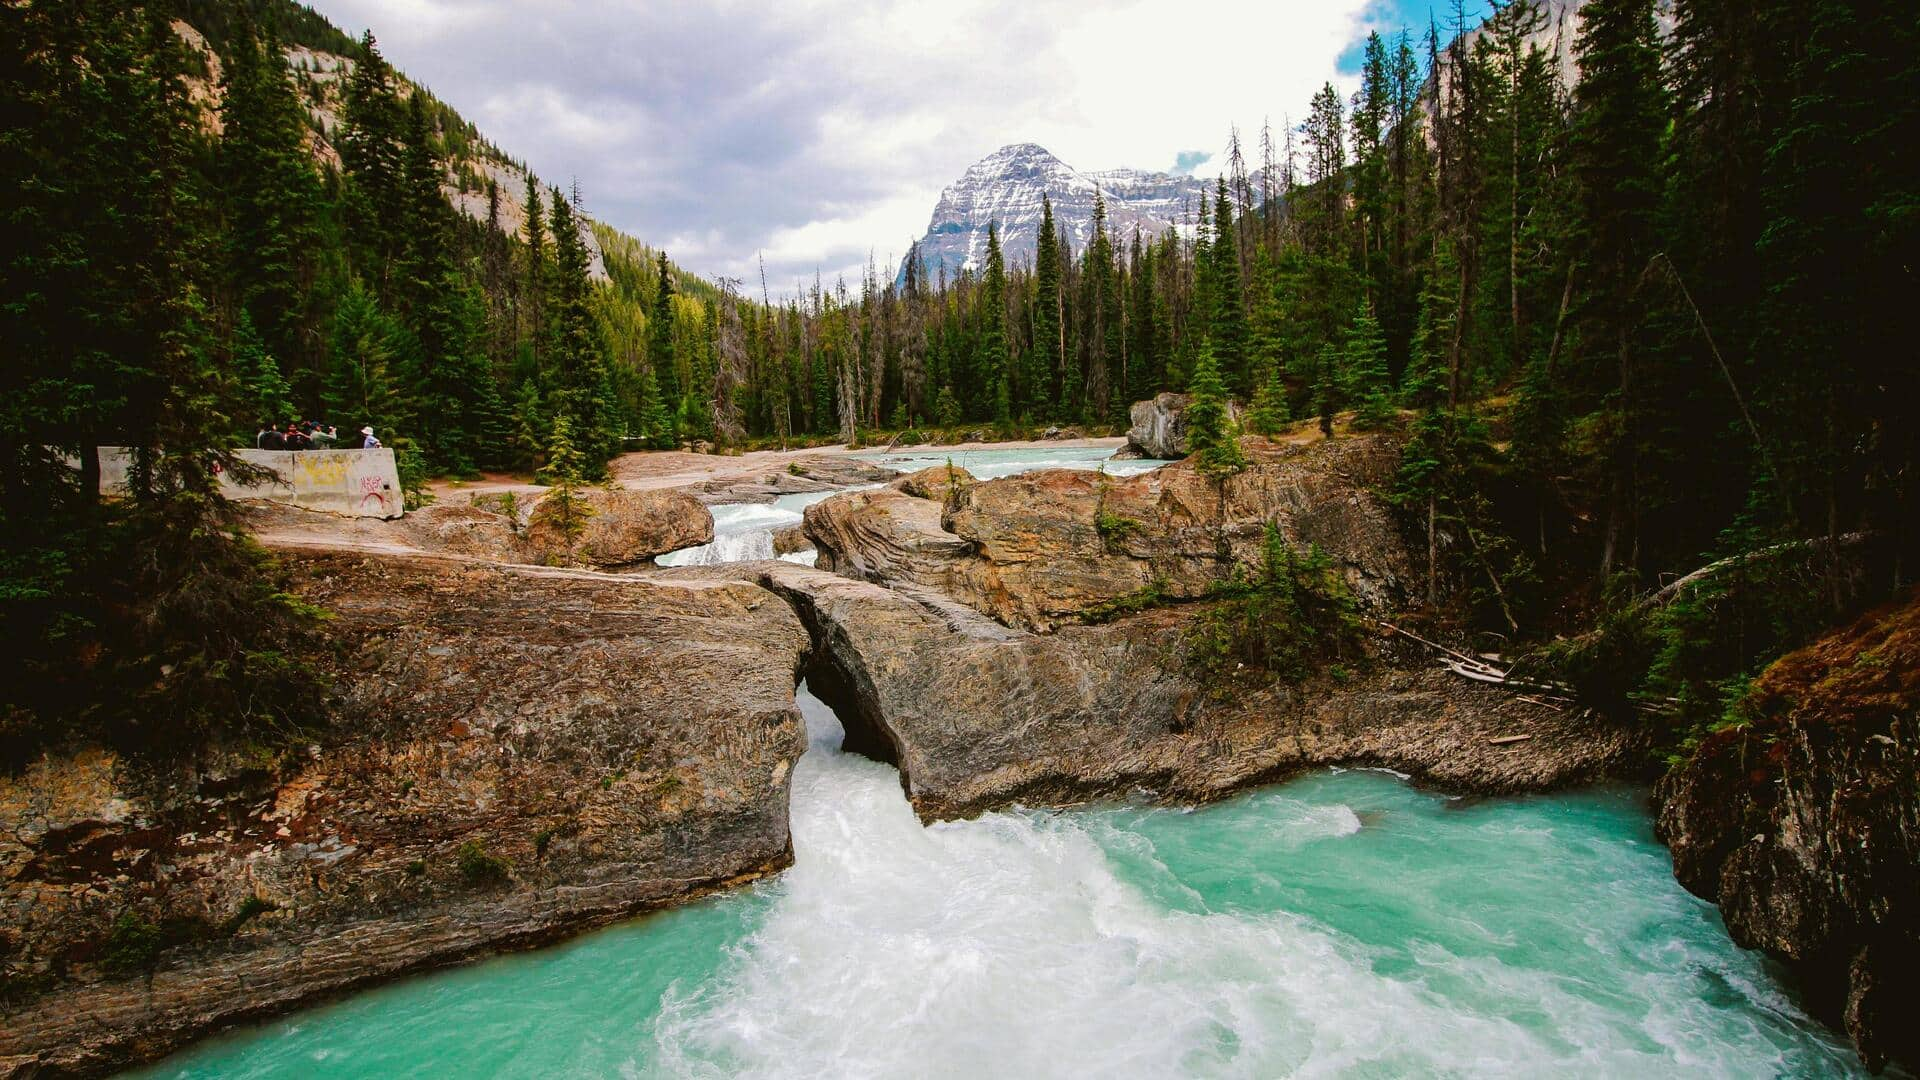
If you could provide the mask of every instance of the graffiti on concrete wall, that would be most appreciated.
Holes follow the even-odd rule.
[[[223,494],[232,499],[256,499],[286,502],[302,507],[353,516],[396,518],[404,513],[395,458],[390,448],[366,450],[268,451],[242,450],[233,452],[236,458],[259,469],[264,478],[242,484],[229,470],[216,470]],[[130,454],[124,447],[101,447],[101,492],[110,494],[125,490]]]

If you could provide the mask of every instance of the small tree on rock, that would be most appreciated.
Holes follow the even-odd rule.
[[[1246,418],[1246,427],[1255,433],[1267,436],[1277,435],[1287,427],[1291,419],[1286,398],[1286,388],[1277,362],[1270,362],[1264,380],[1256,390]]]
[[[542,477],[553,489],[546,498],[553,504],[551,520],[570,541],[578,537],[584,529],[589,509],[576,490],[583,482],[586,460],[573,441],[570,418],[562,412],[555,417],[546,452],[546,465]]]
[[[1230,473],[1244,467],[1245,463],[1228,410],[1224,386],[1210,347],[1202,345],[1189,387],[1190,401],[1184,414],[1189,453],[1203,472],[1214,474]]]

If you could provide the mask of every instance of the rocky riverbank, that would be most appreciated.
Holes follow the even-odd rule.
[[[1872,1069],[1891,1061],[1920,1069],[1920,1034],[1910,1021],[1920,994],[1920,711],[1920,592],[1774,663],[1756,682],[1745,705],[1747,723],[1712,735],[1657,790],[1659,834],[1673,852],[1676,874],[1686,888],[1718,904],[1731,934],[1742,946],[1763,949],[1787,963],[1802,978],[1810,1007],[1845,1029]]]
[[[42,761],[0,783],[0,902],[7,912],[0,952],[9,994],[0,1012],[0,1073],[95,1073],[158,1056],[211,1030],[412,970],[570,934],[780,868],[788,861],[787,779],[806,742],[792,692],[810,640],[789,606],[758,586],[738,581],[657,582],[584,571],[513,567],[448,556],[288,552],[306,597],[331,609],[339,648],[332,701],[317,702],[314,743],[277,754],[237,748],[171,769],[138,768],[96,748]]]

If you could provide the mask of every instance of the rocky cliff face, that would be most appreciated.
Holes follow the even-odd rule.
[[[963,176],[943,191],[918,250],[935,278],[943,268],[950,279],[964,268],[979,272],[985,266],[988,225],[996,222],[1008,265],[1033,259],[1041,223],[1043,194],[1051,199],[1057,227],[1078,253],[1085,250],[1091,238],[1095,191],[1105,199],[1109,235],[1129,239],[1135,227],[1148,239],[1163,234],[1167,228],[1184,224],[1190,228],[1198,212],[1198,201],[1212,190],[1206,180],[1126,169],[1081,173],[1036,144],[1025,143],[1006,146],[969,167]]]
[[[1198,598],[1236,566],[1255,565],[1268,521],[1276,523],[1296,546],[1318,545],[1335,559],[1357,596],[1374,607],[1388,607],[1407,578],[1410,565],[1393,518],[1373,490],[1389,481],[1397,462],[1397,443],[1388,435],[1369,435],[1291,446],[1246,439],[1249,468],[1223,479],[1210,478],[1184,461],[1124,479],[1071,469],[1035,472],[960,487],[946,503],[889,490],[844,493],[808,507],[805,527],[820,551],[819,566],[876,581],[905,583],[936,590],[1014,627],[1044,631],[1076,620],[1089,609],[1150,587],[1173,597]]]
[[[789,605],[742,581],[655,582],[584,571],[501,566],[448,556],[292,552],[304,595],[337,613],[331,628],[341,646],[332,701],[313,703],[320,726],[314,745],[278,756],[241,749],[155,776],[98,749],[41,761],[19,776],[0,778],[0,926],[0,1071],[96,1072],[159,1055],[206,1030],[402,972],[566,935],[782,866],[788,861],[787,778],[806,741],[791,694],[810,639]]]
[[[1676,874],[1688,889],[1717,903],[1735,941],[1779,956],[1801,976],[1812,1008],[1844,1027],[1871,1068],[1893,1061],[1920,1068],[1920,1033],[1911,1022],[1920,993],[1920,729],[1920,592],[1773,664],[1756,682],[1747,703],[1749,723],[1712,735],[1660,784],[1658,830],[1673,852]]]
[[[1310,767],[1337,763],[1388,766],[1454,787],[1489,792],[1528,790],[1591,779],[1619,770],[1641,752],[1636,734],[1576,712],[1551,709],[1399,657],[1345,682],[1266,687],[1227,698],[1211,695],[1192,676],[1180,649],[1191,607],[1156,610],[1106,625],[1072,627],[1046,636],[1011,630],[928,591],[889,588],[791,564],[758,564],[762,583],[796,603],[818,642],[809,684],[841,714],[851,748],[897,763],[910,800],[924,821],[970,816],[1009,805],[1058,806],[1146,791],[1169,800],[1205,800]]]

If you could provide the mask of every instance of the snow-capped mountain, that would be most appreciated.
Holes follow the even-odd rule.
[[[943,266],[950,278],[964,268],[984,268],[989,224],[997,221],[1007,264],[1032,262],[1042,218],[1042,195],[1051,197],[1056,224],[1079,253],[1090,240],[1096,190],[1104,196],[1110,234],[1118,244],[1129,241],[1136,224],[1144,237],[1157,237],[1171,225],[1191,225],[1199,211],[1199,199],[1211,191],[1211,182],[1188,177],[1126,169],[1081,172],[1034,143],[1007,145],[971,166],[963,176],[943,191],[918,249],[930,276],[937,276]]]

